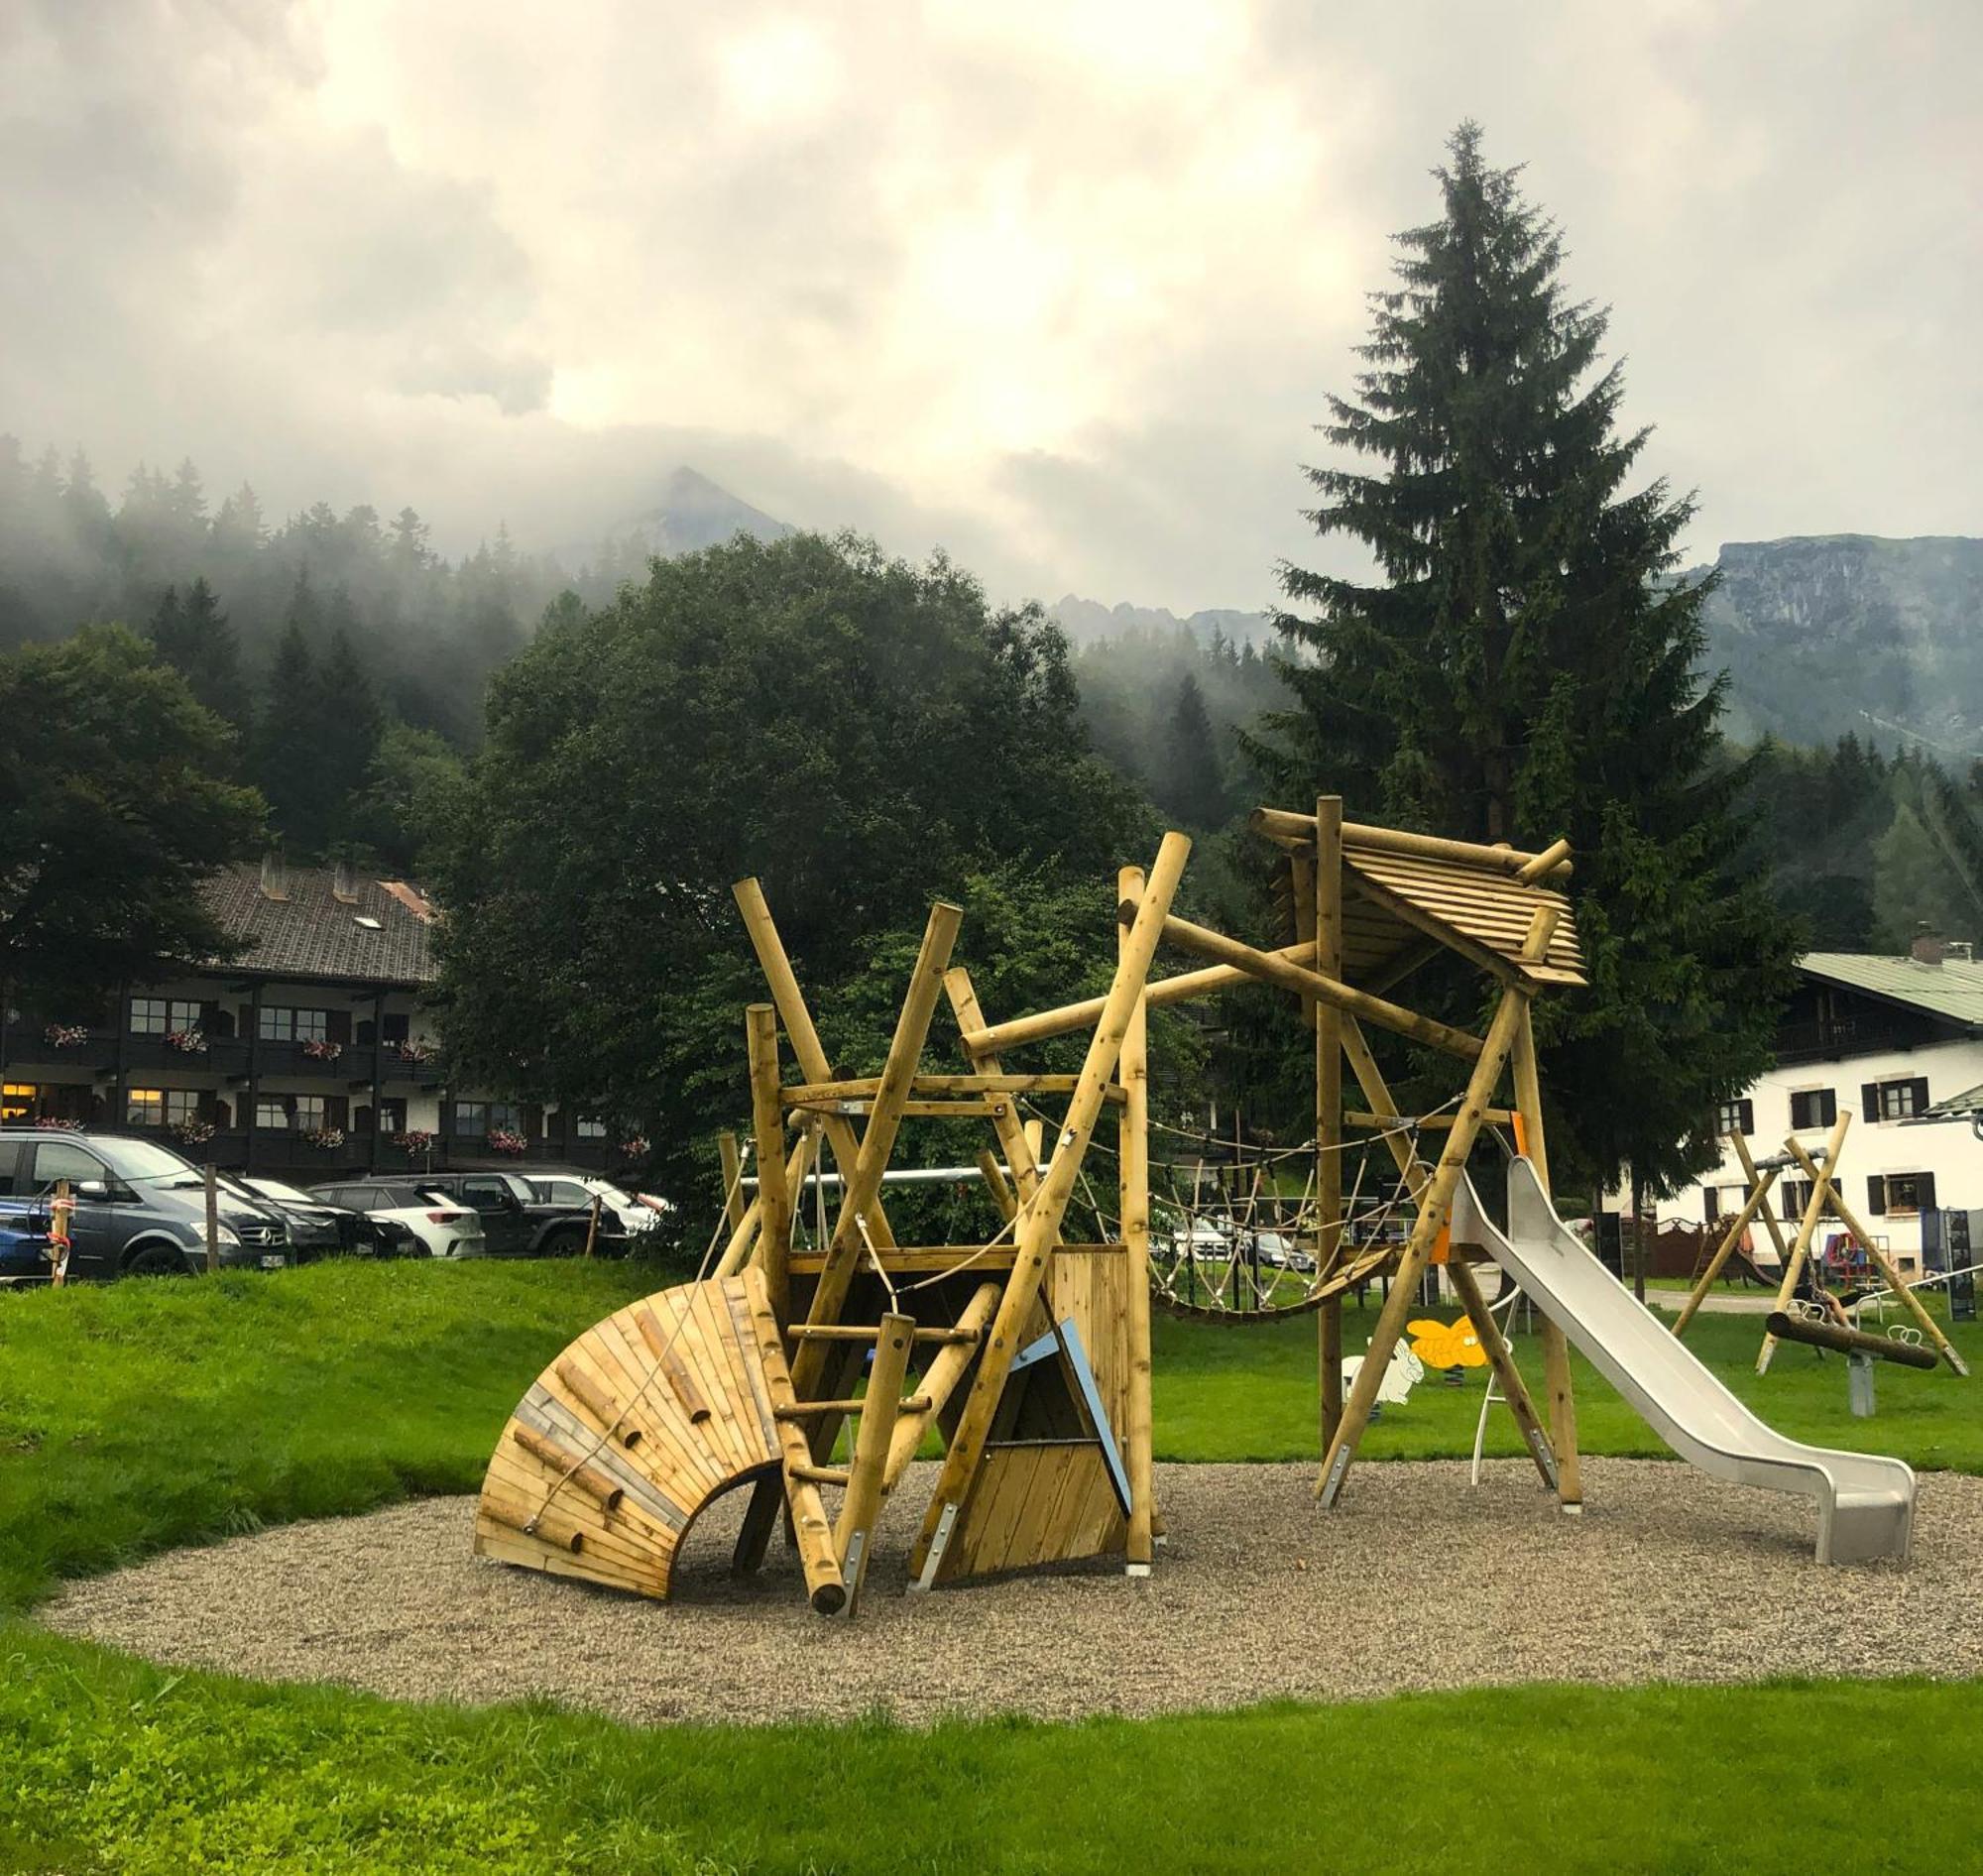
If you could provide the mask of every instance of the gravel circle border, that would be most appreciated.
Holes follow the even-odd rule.
[[[1785,1676],[1983,1676],[1983,1479],[1941,1473],[1922,1478],[1912,1561],[1825,1569],[1813,1562],[1815,1511],[1809,1501],[1719,1484],[1676,1463],[1586,1459],[1584,1515],[1561,1516],[1524,1462],[1490,1462],[1476,1489],[1458,1461],[1361,1466],[1337,1512],[1316,1509],[1311,1465],[1172,1465],[1158,1467],[1158,1491],[1172,1534],[1146,1581],[1104,1561],[908,1594],[905,1553],[933,1477],[911,1472],[887,1508],[860,1616],[852,1622],[814,1616],[781,1545],[760,1577],[739,1583],[726,1568],[744,1493],[710,1507],[680,1558],[676,1599],[659,1604],[472,1558],[472,1498],[430,1500],[255,1534],[71,1585],[41,1612],[48,1627],[168,1662],[279,1682],[325,1681],[401,1699],[483,1704],[538,1695],[638,1723],[846,1720],[877,1711],[914,1725],[956,1715],[1018,1713],[1049,1720],[1219,1709],[1278,1699],[1344,1700],[1411,1691],[1528,1683],[1731,1683]]]

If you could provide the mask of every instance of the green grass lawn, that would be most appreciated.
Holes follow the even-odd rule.
[[[875,1721],[767,1729],[634,1729],[536,1704],[473,1712],[166,1671],[40,1631],[20,1613],[63,1578],[276,1521],[363,1509],[408,1494],[474,1489],[502,1421],[532,1375],[575,1334],[655,1279],[624,1264],[324,1265],[300,1272],[0,1297],[0,1594],[17,1613],[0,1624],[0,1870],[759,1871],[1412,1869],[1452,1856],[1527,1868],[1540,1841],[1563,1870],[1792,1870],[1819,1853],[1845,1867],[1964,1867],[1968,1762],[1923,1746],[1976,1735],[1983,1708],[1978,1687],[1894,1683],[1614,1692],[1553,1688],[1062,1728],[994,1719],[910,1735]],[[1159,1319],[1158,1445],[1168,1459],[1315,1459],[1314,1322],[1229,1331]],[[1766,1381],[1751,1374],[1759,1322],[1703,1318],[1691,1344],[1787,1432],[1901,1454],[1919,1465],[1983,1469],[1983,1397],[1951,1375],[1882,1371],[1879,1420],[1847,1415],[1842,1363],[1787,1347]],[[1372,1427],[1370,1457],[1464,1456],[1481,1396],[1478,1373],[1463,1391],[1429,1383]],[[1579,1372],[1585,1450],[1651,1453],[1650,1437],[1593,1374]],[[1880,1803],[1811,1746],[1849,1738],[1851,1763],[1911,1766],[1908,1804]],[[1514,1451],[1506,1414],[1495,1415],[1490,1451]],[[1372,1316],[1350,1312],[1344,1342],[1359,1347]],[[1983,1337],[1964,1324],[1957,1339],[1983,1366]]]

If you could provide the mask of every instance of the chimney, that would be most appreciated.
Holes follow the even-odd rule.
[[[262,858],[260,876],[260,890],[263,896],[272,901],[284,902],[289,898],[286,862],[280,852],[270,851]]]
[[[341,859],[334,863],[332,882],[332,896],[336,901],[346,904],[356,904],[359,900],[358,882],[354,866],[349,860]]]
[[[1919,964],[1939,969],[1946,955],[1947,947],[1941,938],[1925,930],[1914,938],[1911,948],[1912,959]]]

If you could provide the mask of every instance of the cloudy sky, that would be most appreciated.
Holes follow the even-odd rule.
[[[1429,217],[1442,139],[1467,114],[1567,230],[1573,289],[1612,306],[1632,419],[1657,425],[1648,465],[1702,499],[1692,546],[1796,532],[1980,533],[1983,7],[1974,0],[929,0],[929,4],[673,4],[671,0],[0,0],[0,431],[88,451],[113,489],[135,461],[195,457],[214,490],[250,477],[276,513],[316,500],[418,506],[457,550],[504,520],[528,543],[591,537],[688,461],[759,507],[804,526],[859,526],[912,556],[941,543],[1003,598],[1064,593],[1177,608],[1267,603],[1277,559],[1326,560],[1298,519],[1325,392],[1347,389],[1368,290],[1385,283],[1390,232]]]

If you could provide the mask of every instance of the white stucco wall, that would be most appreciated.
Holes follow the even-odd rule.
[[[1904,1268],[1919,1267],[1923,1234],[1919,1217],[1892,1213],[1875,1217],[1869,1203],[1869,1178],[1925,1171],[1934,1175],[1936,1207],[1945,1210],[1983,1208],[1983,1147],[1966,1119],[1927,1122],[1864,1119],[1861,1089],[1868,1083],[1925,1078],[1931,1104],[1983,1084],[1983,1041],[1963,1040],[1773,1068],[1749,1089],[1754,1124],[1747,1144],[1759,1160],[1779,1153],[1791,1134],[1791,1098],[1794,1093],[1829,1088],[1835,1092],[1838,1113],[1853,1115],[1840,1154],[1844,1200]],[[1718,1188],[1722,1218],[1740,1209],[1747,1187],[1739,1164],[1730,1150],[1718,1168],[1662,1208],[1662,1216],[1702,1220],[1705,1185]],[[1827,1127],[1796,1128],[1795,1138],[1813,1155],[1824,1144]],[[1774,1189],[1771,1206],[1780,1219],[1783,1209]]]

